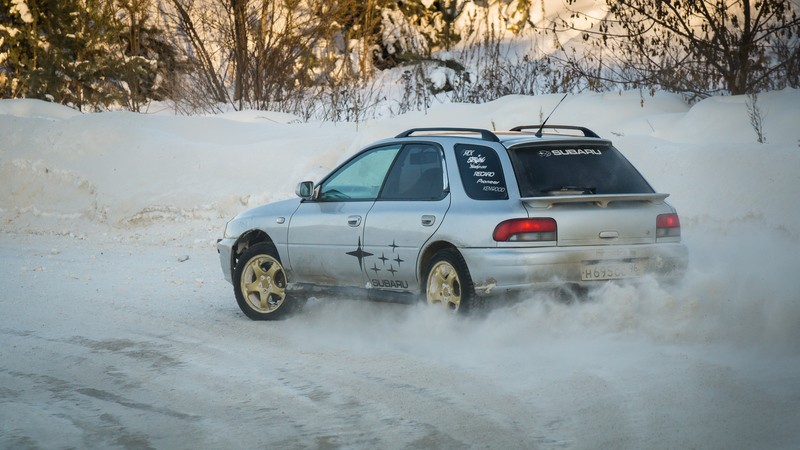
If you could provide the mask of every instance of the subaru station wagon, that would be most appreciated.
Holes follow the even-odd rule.
[[[585,127],[557,125],[518,126],[507,132],[465,128],[415,128],[365,147],[318,182],[302,181],[296,188],[297,198],[271,203],[241,213],[229,222],[217,246],[225,279],[232,283],[238,305],[249,318],[258,320],[279,318],[300,305],[317,290],[357,290],[375,297],[417,299],[461,313],[480,308],[493,300],[510,294],[569,285],[590,286],[615,280],[635,280],[648,276],[664,282],[679,278],[685,270],[689,253],[681,241],[680,219],[674,208],[664,200],[669,194],[658,193],[612,144]]]

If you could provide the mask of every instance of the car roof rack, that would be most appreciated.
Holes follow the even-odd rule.
[[[600,138],[600,136],[593,131],[585,127],[566,125],[524,125],[512,128],[510,131],[518,131],[516,132],[527,130],[553,129],[557,129],[576,130],[581,131],[585,137]]]
[[[446,127],[432,127],[428,128],[415,128],[407,130],[397,135],[396,138],[402,138],[409,137],[413,134],[423,132],[442,132],[465,133],[480,134],[482,140],[493,142],[500,142],[500,139],[492,132],[486,129],[470,128]]]

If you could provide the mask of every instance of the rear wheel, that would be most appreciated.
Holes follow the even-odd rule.
[[[302,305],[287,296],[287,278],[282,265],[274,251],[273,247],[267,244],[261,243],[248,248],[239,258],[234,273],[234,289],[237,302],[241,310],[250,318],[254,320],[271,320],[284,318],[290,311]]]
[[[425,279],[423,285],[425,289],[425,297],[428,304],[437,304],[452,312],[468,312],[478,307],[473,283],[466,264],[461,254],[454,249],[443,249],[436,253],[428,264],[425,273]]]

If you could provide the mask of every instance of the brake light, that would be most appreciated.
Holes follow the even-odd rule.
[[[656,225],[656,238],[671,237],[678,237],[681,235],[680,226],[680,221],[678,215],[674,213],[669,214],[662,214],[657,216]]]
[[[499,242],[512,241],[555,241],[557,233],[557,225],[555,220],[551,218],[533,218],[531,219],[513,219],[502,222],[496,226],[493,235],[494,240]]]

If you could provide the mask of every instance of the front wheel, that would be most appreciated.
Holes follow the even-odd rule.
[[[452,312],[468,312],[477,308],[478,300],[474,290],[474,286],[465,261],[460,253],[454,249],[443,249],[436,253],[430,261],[427,266],[423,285],[425,289],[425,297],[428,304],[437,304]]]
[[[282,265],[271,246],[262,243],[252,246],[241,255],[235,268],[233,280],[235,296],[240,309],[252,320],[271,320],[283,318],[292,309],[300,305],[292,299],[287,299],[287,278]]]

